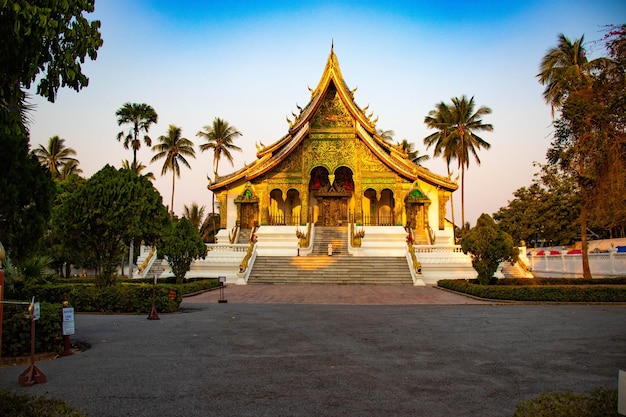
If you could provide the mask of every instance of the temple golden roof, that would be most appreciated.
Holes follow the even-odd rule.
[[[216,181],[207,187],[212,191],[217,191],[239,180],[251,181],[267,172],[282,162],[307,136],[311,129],[312,119],[320,107],[329,88],[334,87],[343,104],[355,122],[354,132],[359,139],[372,151],[375,156],[391,170],[410,181],[420,180],[449,191],[455,191],[459,186],[447,177],[438,175],[425,168],[410,161],[405,153],[378,135],[376,129],[377,118],[372,120],[372,113],[366,114],[369,105],[362,109],[355,103],[354,96],[356,89],[350,90],[343,77],[333,45],[330,51],[321,79],[315,89],[311,89],[311,98],[308,104],[303,108],[299,108],[300,112],[291,121],[288,117],[289,129],[287,134],[272,144],[261,148],[257,147],[257,160],[250,164],[228,175],[218,177]]]

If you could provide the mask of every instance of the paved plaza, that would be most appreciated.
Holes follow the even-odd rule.
[[[39,364],[49,381],[27,388],[18,386],[16,379],[25,366],[0,368],[0,387],[63,399],[90,416],[443,416],[511,416],[518,401],[552,390],[582,391],[600,386],[617,387],[618,369],[626,369],[626,305],[548,305],[498,304],[476,300],[429,287],[418,287],[253,285],[226,288],[224,294],[229,303],[218,303],[219,290],[186,299],[178,313],[161,315],[158,321],[146,320],[146,315],[77,314],[75,338],[91,343],[91,350]]]

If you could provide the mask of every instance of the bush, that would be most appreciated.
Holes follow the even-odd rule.
[[[598,388],[592,391],[580,394],[576,394],[570,391],[544,394],[532,399],[526,400],[517,405],[515,413],[513,417],[617,417],[617,401],[618,396],[617,391],[605,388]]]
[[[439,280],[438,286],[482,298],[502,300],[550,302],[626,302],[626,287],[619,287],[600,284],[583,286],[579,285],[501,285],[484,286],[476,284],[474,280]]]
[[[31,326],[30,319],[27,314],[27,306],[5,305],[4,310],[2,332],[2,356],[11,357],[16,357],[30,354],[31,350]],[[35,322],[35,350],[38,353],[51,352],[59,352],[62,347],[62,319],[61,304],[40,303],[40,319]]]
[[[56,417],[60,416],[75,417],[86,417],[85,415],[61,400],[42,397],[34,397],[21,393],[17,393],[4,389],[0,390],[0,416],[5,417]]]
[[[146,313],[150,312],[152,304],[153,284],[140,284],[123,282],[111,287],[100,288],[92,284],[49,284],[25,288],[24,298],[35,296],[36,301],[60,302],[65,296],[77,312],[133,313]],[[158,284],[155,288],[155,307],[161,313],[169,313],[177,311],[184,295],[216,287],[219,283],[217,279],[200,280],[178,285],[174,284]],[[174,300],[170,300],[168,296],[171,289],[177,292]]]

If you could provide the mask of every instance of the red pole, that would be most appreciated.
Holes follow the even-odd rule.
[[[4,290],[4,272],[2,268],[2,259],[0,259],[0,366],[2,366],[2,339],[3,317],[3,310]]]

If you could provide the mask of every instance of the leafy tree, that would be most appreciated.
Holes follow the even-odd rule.
[[[580,208],[578,191],[575,183],[566,173],[561,171],[555,165],[538,165],[541,169],[535,176],[531,185],[517,190],[513,193],[515,198],[509,201],[507,206],[501,208],[492,216],[501,229],[510,234],[517,245],[522,241],[532,246],[537,246],[539,241],[552,242],[553,245],[568,245],[573,243],[576,239],[579,229],[577,224]]]
[[[157,123],[158,119],[158,115],[152,106],[144,103],[125,103],[121,108],[116,111],[117,121],[118,125],[129,124],[132,126],[127,133],[120,131],[117,136],[118,141],[124,140],[123,144],[125,149],[132,148],[133,152],[133,161],[132,166],[136,168],[137,164],[136,154],[141,146],[141,139],[139,135],[141,131],[146,132],[143,139],[146,146],[151,146],[151,139],[147,134],[151,125]]]
[[[184,156],[195,157],[195,152],[193,148],[193,142],[186,138],[182,138],[182,128],[170,125],[167,135],[163,135],[158,138],[160,142],[152,148],[156,153],[151,160],[152,163],[160,159],[164,159],[161,175],[165,175],[168,171],[172,171],[172,191],[170,211],[172,217],[173,216],[175,181],[176,176],[180,177],[180,163],[191,169],[190,165]]]
[[[22,0],[6,0],[0,3],[0,90],[0,205],[0,233],[10,255],[17,263],[36,251],[48,219],[54,187],[49,175],[34,156],[29,155],[29,144],[27,127],[28,113],[33,108],[28,105],[26,91],[38,78],[37,93],[53,102],[60,86],[67,86],[77,91],[88,85],[88,79],[82,72],[81,65],[87,56],[94,61],[102,41],[99,31],[100,21],[87,21],[83,14],[93,12],[94,0],[69,0],[62,2],[35,3]]]
[[[206,248],[205,244],[201,238],[198,230],[186,217],[179,219],[174,219],[163,235],[157,249],[160,254],[166,257],[175,276],[177,284],[181,284],[186,274],[190,269],[191,263],[194,259],[204,258],[206,255]]]
[[[117,262],[124,248],[124,243],[136,239],[155,243],[167,221],[167,214],[160,195],[154,188],[148,179],[139,176],[128,170],[117,170],[108,164],[64,200],[55,214],[53,221],[64,240],[65,246],[81,250],[96,268],[97,283],[101,286],[111,286],[114,282],[114,273]]]
[[[611,124],[606,117],[612,113],[607,107],[598,87],[598,74],[613,66],[610,60],[603,58],[588,61],[584,45],[584,36],[572,42],[561,33],[557,46],[549,50],[541,61],[538,77],[540,83],[546,86],[544,97],[547,103],[551,105],[553,115],[555,108],[561,112],[561,117],[554,122],[555,130],[554,139],[547,153],[548,161],[553,164],[557,164],[576,181],[580,195],[580,211],[579,222],[581,230],[583,278],[591,278],[588,255],[587,231],[590,212],[602,202],[593,199],[604,195],[595,193],[600,185],[610,183],[616,178],[610,178],[605,174],[618,173],[609,169],[612,160],[620,165],[623,159],[618,151],[616,160],[614,154],[607,154],[611,148],[610,128]],[[623,125],[615,127],[623,133]]]
[[[461,246],[464,253],[470,253],[472,258],[472,264],[478,275],[479,284],[486,285],[494,283],[493,276],[501,262],[507,261],[516,262],[518,258],[518,249],[513,245],[513,241],[510,235],[500,229],[489,215],[483,213],[479,218],[475,227],[470,230],[465,236],[461,242]]]
[[[33,154],[37,157],[40,163],[50,171],[53,179],[59,180],[64,167],[69,164],[71,168],[70,169],[76,170],[78,165],[78,160],[71,157],[76,155],[76,151],[72,148],[65,146],[65,139],[60,138],[57,134],[49,139],[47,147],[41,145],[37,148],[33,150]],[[67,174],[67,169],[65,173]]]
[[[219,162],[223,155],[233,166],[233,158],[231,151],[241,151],[241,148],[233,144],[234,139],[242,135],[236,128],[221,118],[215,118],[212,125],[206,125],[195,135],[205,139],[207,143],[201,144],[200,149],[201,153],[208,150],[213,150],[214,177],[213,182],[217,181]],[[212,202],[212,213],[215,213],[215,197],[213,193]]]

